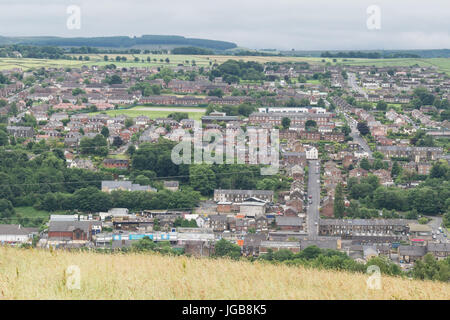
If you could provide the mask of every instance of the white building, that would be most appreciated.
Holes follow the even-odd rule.
[[[309,160],[317,160],[318,158],[318,152],[317,148],[314,147],[310,147],[310,148],[306,150],[306,159]]]
[[[32,240],[34,234],[38,234],[38,228],[25,228],[20,225],[0,224],[0,244],[7,243],[13,243],[11,244],[20,243],[26,243]]]

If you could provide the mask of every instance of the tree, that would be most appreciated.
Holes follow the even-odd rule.
[[[116,147],[119,147],[123,145],[123,141],[121,137],[119,136],[114,136],[112,145]]]
[[[363,158],[362,160],[361,158],[360,164],[360,168],[364,169],[365,170],[369,170],[371,169],[371,165],[367,158]]]
[[[336,188],[335,192],[335,196],[333,209],[334,215],[337,218],[342,218],[344,215],[345,209],[345,205],[342,184],[339,183]]]
[[[392,166],[391,173],[391,177],[393,177],[393,178],[398,176],[401,172],[401,168],[398,163],[399,162],[395,161],[394,162]]]
[[[156,243],[147,236],[145,236],[145,237],[139,240],[135,243],[133,243],[132,248],[137,251],[153,251],[156,249],[157,245]]]
[[[224,93],[223,93],[222,89],[218,88],[214,88],[216,89],[213,89],[208,92],[208,96],[215,96],[221,98],[222,98]]]
[[[129,118],[125,119],[125,127],[128,128],[132,126],[133,126],[134,123],[132,118]]]
[[[222,239],[216,242],[215,247],[215,256],[218,257],[229,257],[238,260],[241,255],[241,248],[237,245],[230,242],[222,238]]]
[[[166,117],[173,119],[178,122],[179,122],[184,119],[188,119],[189,117],[188,113],[186,112],[175,112],[170,114]]]
[[[347,125],[343,125],[345,126],[341,127],[341,132],[346,136],[348,136],[351,132],[351,128]]]
[[[447,282],[450,281],[450,259],[448,256],[445,260],[437,261],[431,253],[427,253],[422,259],[415,262],[412,273],[414,278],[425,280],[435,280]]]
[[[366,135],[370,133],[370,131],[369,127],[368,127],[366,122],[358,122],[357,127],[357,128],[361,135],[365,136]]]
[[[104,126],[101,131],[101,134],[106,138],[110,137],[109,136],[109,131],[108,127]]]
[[[115,74],[110,77],[108,77],[104,80],[109,84],[111,85],[114,84],[122,84],[122,78],[118,75]]]
[[[386,102],[381,100],[377,102],[376,109],[380,111],[386,111],[388,106]]]
[[[133,156],[134,152],[135,154],[136,148],[134,145],[130,145],[127,150],[127,154],[131,156]]]
[[[288,129],[290,125],[291,121],[291,119],[287,117],[283,117],[282,120],[282,125],[284,129]]]
[[[307,120],[305,124],[305,129],[308,131],[312,129],[312,128],[316,128],[317,127],[317,123],[313,120]]]
[[[434,163],[430,171],[430,177],[433,178],[442,178],[447,176],[448,178],[450,171],[450,169],[447,163],[446,163],[438,161]]]
[[[151,181],[147,176],[143,175],[138,175],[134,180],[134,181],[136,184],[145,185],[150,185]]]
[[[311,260],[317,258],[321,253],[321,249],[318,247],[314,245],[307,247],[298,254],[299,257],[307,260]]]
[[[199,191],[203,195],[208,195],[212,193],[216,186],[216,176],[214,172],[209,165],[205,165],[191,165],[189,168],[189,178],[191,187],[195,190]]]
[[[8,136],[5,131],[0,130],[0,146],[3,146],[8,145],[9,141],[8,140]]]

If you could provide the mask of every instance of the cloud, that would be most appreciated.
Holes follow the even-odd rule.
[[[231,41],[243,47],[256,48],[270,48],[307,50],[342,49],[405,49],[450,48],[450,20],[448,16],[450,2],[445,0],[420,1],[416,0],[342,0],[338,1],[330,0],[305,1],[301,0],[258,1],[254,0],[192,0],[188,1],[174,0],[129,0],[125,1],[111,0],[2,0],[0,4],[0,33],[4,36],[24,36],[41,35],[64,36],[97,36],[120,35],[166,34]],[[80,30],[67,30],[66,25],[67,16],[66,9],[70,5],[80,5],[82,26]],[[366,11],[367,7],[374,4],[381,8],[381,30],[368,30],[366,26],[367,15]]]

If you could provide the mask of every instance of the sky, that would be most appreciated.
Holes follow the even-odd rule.
[[[239,46],[252,49],[311,50],[439,49],[450,48],[450,0],[270,0],[113,0],[0,0],[0,36],[58,36],[73,37],[96,36],[139,36],[146,34],[177,35],[234,42]],[[73,5],[80,7],[80,29],[67,29],[68,12],[67,8]],[[367,13],[367,9],[375,4],[380,11]],[[367,20],[372,22],[368,27]]]

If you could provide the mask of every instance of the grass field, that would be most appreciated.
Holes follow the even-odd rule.
[[[34,218],[39,217],[48,220],[51,214],[64,214],[67,212],[63,211],[55,212],[51,213],[47,211],[39,210],[34,209],[36,208],[30,207],[15,207],[15,209],[16,213],[21,215],[22,217],[26,217],[31,219]]]
[[[237,56],[215,55],[210,56],[202,55],[179,55],[157,54],[136,54],[138,55],[127,54],[119,55],[127,57],[127,62],[104,61],[104,55],[100,54],[89,54],[90,61],[66,60],[56,60],[34,59],[0,58],[0,70],[4,69],[21,68],[26,69],[42,67],[79,67],[83,65],[97,65],[101,66],[113,63],[118,67],[148,67],[175,66],[181,63],[188,65],[194,60],[197,66],[209,66],[210,63],[222,63],[229,59],[248,61],[256,61],[261,63],[272,62],[306,62],[314,64],[322,64],[327,63],[349,65],[366,65],[380,67],[393,66],[407,66],[418,65],[422,67],[435,66],[445,73],[450,74],[450,58],[432,58],[428,59],[416,58],[390,59],[347,59],[337,58],[335,63],[332,58],[306,57],[287,57],[269,56],[265,57],[251,56]],[[108,54],[109,59],[114,59],[119,54]],[[133,62],[136,57],[146,62]],[[147,57],[152,58],[151,63],[147,62]],[[165,58],[169,58],[170,63],[165,62]],[[80,55],[74,55],[76,58]],[[153,59],[157,59],[156,63]]]
[[[0,247],[0,299],[253,299],[354,299],[450,299],[450,284],[437,282],[412,280],[388,277],[382,277],[382,290],[371,290],[367,288],[368,275],[331,271],[325,271],[240,261],[201,259],[138,254],[99,254],[88,252],[75,252],[23,249]],[[65,271],[73,264],[80,269],[80,288],[69,290],[67,285],[72,283],[70,273]]]
[[[341,63],[345,65],[366,65],[379,67],[410,66],[417,65],[421,67],[429,67],[433,66],[437,67],[440,71],[444,72],[450,75],[450,58],[432,58],[428,59],[412,58],[406,58],[402,59],[347,59],[347,61],[342,61],[342,59],[339,59],[338,63]]]
[[[180,107],[176,106],[172,107],[156,107],[140,106],[136,106],[129,109],[123,109],[103,111],[101,112],[89,113],[92,115],[101,113],[105,113],[111,116],[125,115],[134,118],[143,115],[153,119],[166,117],[170,114],[176,112],[187,112],[190,119],[199,120],[204,115],[206,108],[186,107]]]

